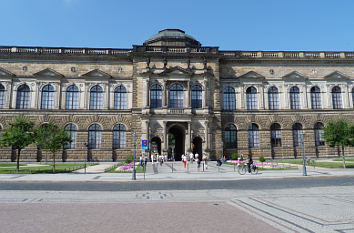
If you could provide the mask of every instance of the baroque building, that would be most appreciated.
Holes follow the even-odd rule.
[[[323,126],[331,119],[343,118],[351,120],[354,112],[354,52],[261,51],[222,51],[217,47],[206,47],[180,29],[164,29],[141,44],[128,49],[38,47],[0,47],[0,127],[4,130],[17,115],[35,121],[38,126],[51,121],[66,128],[74,141],[60,152],[70,160],[83,160],[87,158],[97,160],[122,159],[132,154],[136,139],[138,152],[142,150],[139,143],[143,139],[149,139],[150,148],[158,153],[174,153],[178,161],[183,153],[205,154],[213,159],[224,154],[228,156],[235,152],[275,158],[302,156],[301,139],[303,135],[306,155],[319,157],[335,155],[337,151],[324,143]],[[32,145],[23,151],[22,159],[35,161],[41,150]],[[9,160],[14,151],[10,148],[1,148],[0,155],[1,160]]]

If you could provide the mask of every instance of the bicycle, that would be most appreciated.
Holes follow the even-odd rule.
[[[238,173],[241,175],[245,175],[248,171],[248,167],[246,163],[242,163],[244,164],[240,164],[238,167]],[[258,174],[258,168],[257,166],[252,164],[251,167],[251,171],[250,173],[254,175]]]

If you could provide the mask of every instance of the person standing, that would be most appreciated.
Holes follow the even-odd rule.
[[[187,156],[183,154],[182,157],[183,164],[184,168],[186,168],[187,160]]]
[[[198,173],[200,171],[200,167],[201,161],[199,158],[199,154],[197,152],[195,155],[195,159]]]
[[[189,155],[191,165],[193,163],[194,157],[193,153],[191,152]]]
[[[151,153],[151,163],[154,164],[154,155],[155,154]]]

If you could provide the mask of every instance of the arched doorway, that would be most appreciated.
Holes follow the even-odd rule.
[[[153,137],[151,140],[151,152],[155,153],[159,153],[157,154],[161,155],[161,139],[158,137]]]
[[[199,159],[203,158],[202,157],[202,139],[199,137],[194,137],[193,141],[192,144],[193,142],[192,149],[192,153],[195,154],[197,153],[199,155]]]
[[[185,134],[184,129],[182,126],[178,125],[175,125],[171,127],[168,132],[168,157],[171,158],[174,154],[176,160],[180,161],[181,159],[181,155],[185,153],[185,142],[184,144],[185,138]]]

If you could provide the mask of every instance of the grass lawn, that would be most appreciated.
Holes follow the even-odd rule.
[[[20,164],[20,166],[26,166],[24,167],[20,167],[20,169],[18,173],[25,174],[49,173],[53,173],[53,164],[51,163],[32,163],[28,164]],[[83,163],[56,163],[56,173],[69,173],[76,170],[83,168],[84,168],[85,164]],[[0,173],[17,173],[16,170],[16,163],[0,163]],[[98,163],[87,163],[87,167],[88,166],[96,165]]]
[[[316,167],[331,168],[343,168],[343,163],[341,162],[327,162],[319,160],[315,160],[315,165]],[[297,164],[302,165],[302,160],[300,159],[296,159],[292,160],[278,160],[273,162],[284,163]],[[349,168],[354,168],[354,163],[348,162],[347,164],[346,162],[346,167]]]
[[[346,161],[354,162],[354,158],[345,158],[345,162]],[[342,161],[342,158],[336,158],[334,159],[332,160],[334,161]]]

